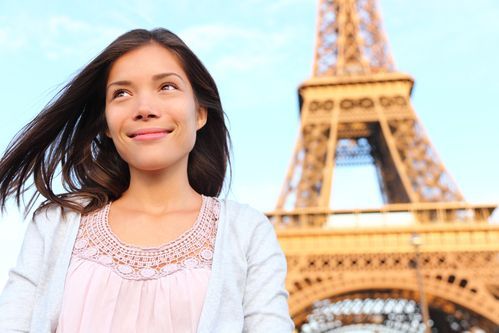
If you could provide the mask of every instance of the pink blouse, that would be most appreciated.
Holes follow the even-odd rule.
[[[107,220],[110,204],[99,210],[82,217],[69,268],[66,278],[62,307],[56,332],[61,333],[94,332],[124,332],[196,332],[210,274],[219,212],[219,202],[214,198],[203,196],[203,203],[196,221],[193,226],[175,240],[158,247],[146,248],[125,244],[111,231]]]

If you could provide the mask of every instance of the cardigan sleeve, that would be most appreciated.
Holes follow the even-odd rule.
[[[10,270],[7,282],[0,296],[0,332],[4,333],[17,332],[29,332],[32,313],[35,301],[37,286],[39,282],[41,274],[44,252],[44,241],[40,227],[36,221],[36,216],[35,219],[29,221],[24,237],[23,243],[15,267]]]
[[[258,212],[255,217],[258,221],[251,237],[247,252],[247,269],[246,286],[243,299],[244,323],[243,332],[252,333],[266,332],[283,333],[293,332],[294,326],[289,314],[288,301],[288,293],[285,288],[285,281],[287,269],[286,260],[278,242],[274,228],[265,215]]]

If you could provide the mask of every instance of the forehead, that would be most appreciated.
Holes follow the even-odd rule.
[[[165,72],[172,72],[177,74],[187,80],[186,75],[176,55],[166,48],[158,44],[153,42],[128,52],[118,58],[111,66],[108,78],[108,82],[116,80],[132,80],[135,78],[146,77]]]

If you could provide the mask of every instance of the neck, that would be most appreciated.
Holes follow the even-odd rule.
[[[166,211],[178,209],[178,208],[191,206],[195,203],[199,203],[201,199],[200,195],[190,186],[187,173],[187,159],[166,169],[155,171],[146,171],[130,168],[130,185],[119,200],[127,203],[127,205],[142,207],[142,209],[150,211]]]

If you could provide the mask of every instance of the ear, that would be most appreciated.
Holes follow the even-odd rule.
[[[208,115],[208,111],[207,111],[206,107],[199,107],[197,113],[197,130],[201,129],[206,124]]]

